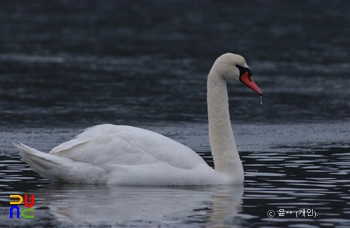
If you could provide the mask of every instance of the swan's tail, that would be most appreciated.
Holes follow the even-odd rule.
[[[31,168],[42,176],[56,182],[83,183],[100,183],[106,181],[106,171],[94,165],[86,163],[74,161],[68,158],[42,152],[21,143],[16,144],[14,142],[13,145],[19,149],[22,160],[28,164]],[[91,176],[91,173],[94,173],[94,177]]]
[[[57,177],[51,175],[51,173],[52,169],[60,165],[59,161],[55,161],[60,159],[58,158],[60,157],[55,156],[56,158],[52,157],[54,156],[37,150],[26,145],[21,143],[15,144],[17,143],[13,143],[13,145],[19,149],[22,160],[28,164],[31,168],[42,176],[49,179],[58,181]]]

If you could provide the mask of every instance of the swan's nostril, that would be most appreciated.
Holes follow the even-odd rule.
[[[250,80],[252,83],[252,75],[248,75],[249,82]]]

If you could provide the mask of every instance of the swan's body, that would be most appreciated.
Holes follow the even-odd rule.
[[[261,91],[250,78],[250,72],[242,56],[231,54],[224,54],[216,60],[208,76],[208,96],[209,136],[216,169],[210,168],[199,155],[189,148],[165,136],[144,129],[128,126],[105,124],[89,128],[71,140],[54,148],[47,154],[34,149],[22,144],[16,144],[20,151],[23,159],[34,170],[43,176],[52,180],[73,183],[100,184],[133,185],[206,185],[229,184],[242,184],[244,179],[243,167],[235,143],[230,121],[226,83],[226,79],[238,79],[260,94]]]
[[[129,126],[104,124],[89,128],[74,139],[64,143],[52,149],[49,154],[43,153],[22,145],[17,146],[23,151],[23,158],[34,170],[43,176],[54,181],[61,181],[77,183],[103,183],[123,185],[197,185],[227,183],[232,183],[228,175],[220,175],[205,162],[199,155],[189,148],[169,138],[157,133],[143,129]]]

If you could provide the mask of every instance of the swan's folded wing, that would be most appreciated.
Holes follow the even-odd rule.
[[[101,132],[97,130],[100,128],[96,127],[96,126],[85,129],[81,134],[78,135],[73,139],[63,143],[53,148],[49,153],[51,154],[55,154],[59,156],[60,156],[59,153],[67,152],[72,150],[77,149],[77,147],[81,146],[89,142],[94,139],[94,137],[101,135]]]
[[[71,150],[75,148],[76,147],[81,146],[88,142],[89,142],[89,140],[76,138],[75,139],[68,141],[57,146],[52,149],[49,153],[52,154],[56,154],[62,152]]]
[[[89,163],[95,165],[101,166],[110,165],[127,165],[131,166],[140,165],[160,163],[166,163],[171,166],[184,169],[190,169],[195,167],[200,164],[205,164],[205,161],[196,153],[189,148],[169,138],[154,132],[143,129],[127,126],[117,126],[108,124],[104,124],[89,128],[75,138],[54,148],[50,153],[60,156],[69,158],[76,161]]]
[[[66,157],[76,161],[88,163],[95,165],[102,166],[110,164],[119,165],[133,165],[154,163],[158,161],[145,151],[141,149],[134,139],[132,134],[127,127],[104,124],[89,128],[71,140],[64,143],[52,149],[49,153],[57,156]]]

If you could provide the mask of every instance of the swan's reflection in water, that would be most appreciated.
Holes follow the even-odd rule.
[[[143,222],[163,224],[165,223],[186,224],[191,224],[198,223],[210,226],[222,225],[225,221],[234,217],[241,209],[241,199],[244,191],[243,186],[209,186],[187,187],[130,187],[108,186],[95,186],[53,185],[35,192],[36,200],[36,207],[49,207],[51,212],[58,220],[75,224],[84,223],[97,224],[95,223],[123,224]]]

